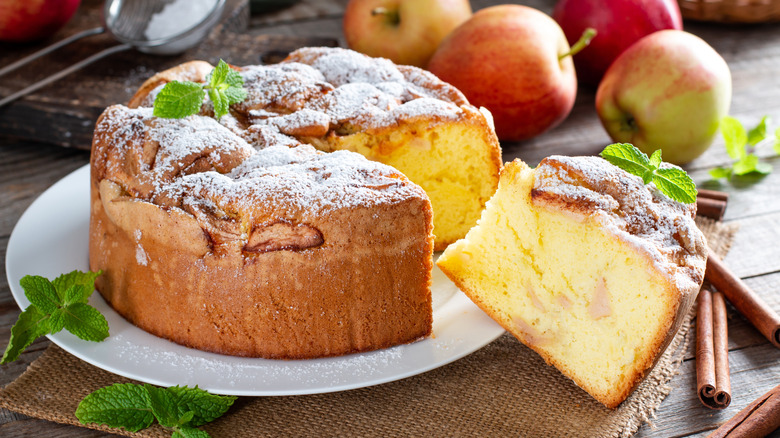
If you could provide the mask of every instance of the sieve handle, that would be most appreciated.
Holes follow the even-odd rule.
[[[71,43],[86,37],[103,33],[106,31],[103,27],[98,27],[80,32],[51,45],[48,46],[0,69],[0,77],[14,70],[54,51]]]

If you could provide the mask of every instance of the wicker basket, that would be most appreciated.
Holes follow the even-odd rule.
[[[683,18],[694,20],[729,23],[751,23],[774,22],[780,21],[780,0],[678,0]]]

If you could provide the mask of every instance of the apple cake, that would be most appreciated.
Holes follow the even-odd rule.
[[[552,157],[544,159],[535,170],[518,160],[507,164],[502,172],[498,189],[487,205],[478,224],[463,239],[448,247],[436,263],[471,299],[512,334],[607,407],[614,408],[622,402],[643,379],[671,341],[694,300],[703,280],[706,261],[706,241],[694,222],[695,204],[685,205],[670,200],[636,177],[597,157]]]
[[[411,342],[431,334],[432,316],[430,288],[433,244],[431,205],[426,193],[397,170],[349,151],[323,153],[288,136],[257,131],[276,143],[258,149],[209,116],[195,115],[182,119],[154,118],[152,108],[129,108],[118,105],[109,107],[97,121],[91,154],[91,205],[89,255],[90,270],[102,270],[95,287],[118,313],[147,332],[193,348],[231,355],[293,359],[321,357],[366,351]]]
[[[471,106],[460,91],[426,71],[415,67],[396,65],[387,59],[373,58],[342,48],[306,48],[295,51],[280,64],[234,67],[242,76],[249,95],[245,102],[232,106],[229,115],[221,118],[221,122],[256,148],[276,144],[281,133],[289,144],[307,143],[322,151],[349,150],[394,167],[425,190],[431,201],[434,213],[435,249],[440,250],[463,236],[477,221],[485,203],[495,191],[502,162],[500,149],[489,111]],[[173,80],[203,82],[211,67],[207,62],[193,61],[159,73],[146,81],[130,101],[129,107],[152,106],[155,96],[165,83]],[[208,115],[212,109],[207,102],[201,112]]]

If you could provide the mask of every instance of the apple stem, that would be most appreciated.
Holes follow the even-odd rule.
[[[586,28],[579,40],[572,46],[569,52],[563,54],[558,57],[559,61],[568,56],[572,56],[576,54],[589,45],[592,39],[596,36],[597,32],[594,28]]]
[[[377,7],[371,11],[372,16],[383,16],[390,24],[394,25],[398,25],[400,22],[400,18],[399,14],[397,10],[392,11],[384,7]]]

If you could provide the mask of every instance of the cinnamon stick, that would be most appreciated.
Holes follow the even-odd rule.
[[[723,293],[728,300],[744,317],[776,347],[780,349],[780,316],[740,279],[730,271],[713,251],[709,248],[705,277],[713,286]]]
[[[732,418],[708,436],[708,438],[758,438],[765,437],[780,427],[780,384],[743,409]]]
[[[720,200],[727,203],[729,197],[728,193],[720,191],[711,190],[705,189],[697,189],[698,197],[711,199]]]
[[[696,336],[696,365],[698,394],[701,401],[705,406],[712,407],[708,400],[714,399],[716,382],[714,355],[714,349],[712,315],[712,304],[711,291],[703,286],[697,297]]]
[[[711,218],[717,220],[722,220],[725,213],[727,204],[726,201],[710,198],[704,198],[699,195],[696,200],[697,208],[697,215]]]
[[[728,326],[725,300],[724,296],[721,292],[715,291],[712,295],[713,319],[713,337],[716,380],[716,389],[714,399],[716,409],[722,409],[728,407],[731,401],[731,388],[728,355]]]
[[[725,409],[730,403],[731,399],[730,390],[730,379],[728,363],[727,328],[725,300],[720,292],[713,292],[706,286],[701,289],[697,298],[696,349],[697,392],[700,400],[704,405],[712,409]]]

